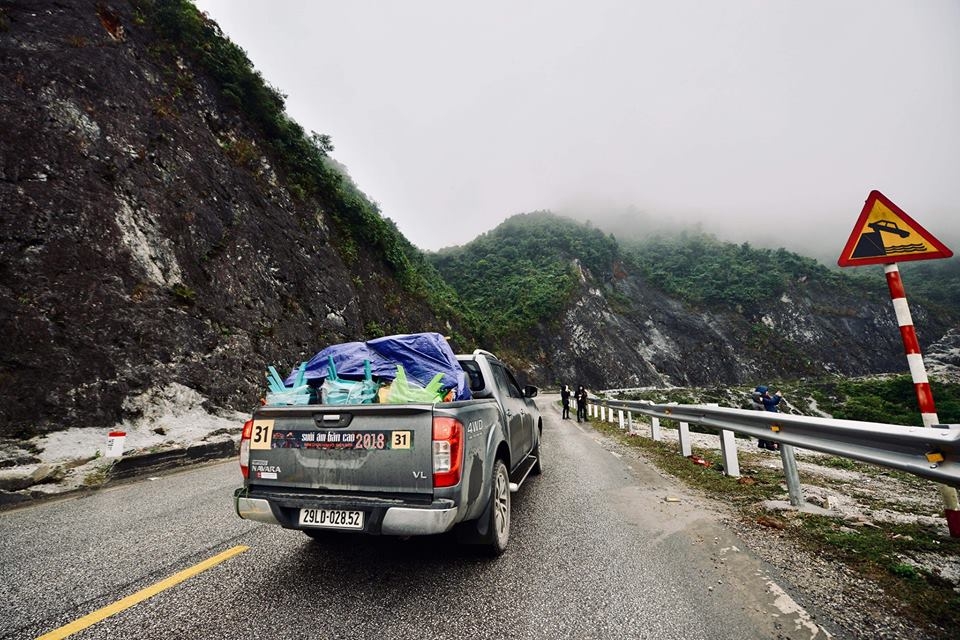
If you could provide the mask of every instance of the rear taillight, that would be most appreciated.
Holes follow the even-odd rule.
[[[445,417],[434,417],[432,431],[433,475],[433,487],[448,487],[457,485],[460,481],[463,452],[463,435],[464,431],[462,423],[453,418]]]
[[[242,475],[246,479],[249,475],[249,465],[250,445],[254,421],[252,419],[245,422],[242,432],[239,453],[239,462]]]

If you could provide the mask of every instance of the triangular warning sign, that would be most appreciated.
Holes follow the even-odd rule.
[[[914,260],[948,258],[954,254],[944,245],[880,192],[875,190],[870,192],[860,216],[838,260],[838,265],[842,267],[893,263]]]

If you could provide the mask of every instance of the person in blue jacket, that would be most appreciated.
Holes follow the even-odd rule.
[[[779,412],[778,406],[782,399],[782,394],[779,390],[771,395],[769,391],[769,387],[764,385],[760,385],[755,388],[751,398],[755,409],[775,412]],[[773,441],[758,439],[758,447],[776,452],[779,448],[779,445]]]

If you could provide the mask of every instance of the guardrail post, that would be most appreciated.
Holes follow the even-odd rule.
[[[679,439],[681,447],[681,454],[685,457],[690,457],[692,454],[692,449],[690,437],[689,426],[688,422],[679,421]]]
[[[622,431],[625,428],[624,413],[622,409],[618,409],[618,413],[619,427]]]
[[[602,405],[599,409],[600,413],[600,417],[599,415],[601,421],[606,421],[606,407]]]
[[[727,476],[739,478],[741,476],[740,472],[734,432],[727,430],[720,430],[720,438],[721,452],[724,468],[724,472]]]
[[[627,415],[627,425],[628,433],[632,435],[634,433],[633,426],[632,412],[628,410]]]
[[[662,439],[660,420],[658,417],[652,416],[651,419],[651,438],[655,441],[661,441]]]
[[[614,408],[610,407],[608,407],[608,422],[613,423],[614,421]]]
[[[794,447],[780,442],[780,452],[787,484],[790,504],[795,507],[799,507],[804,504],[804,500],[796,460]]]

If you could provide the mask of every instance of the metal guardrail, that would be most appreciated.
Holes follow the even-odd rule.
[[[793,452],[783,445],[818,451],[899,470],[955,487],[960,487],[960,425],[937,425],[931,428],[864,422],[703,405],[657,404],[642,402],[589,399],[594,407],[639,413],[657,419],[671,419],[684,424],[693,424],[720,430],[722,449],[725,442],[722,431],[727,431],[776,442],[792,456]],[[731,475],[740,475],[735,458],[730,462],[725,453],[725,469],[736,469]],[[789,457],[784,453],[785,468]]]

